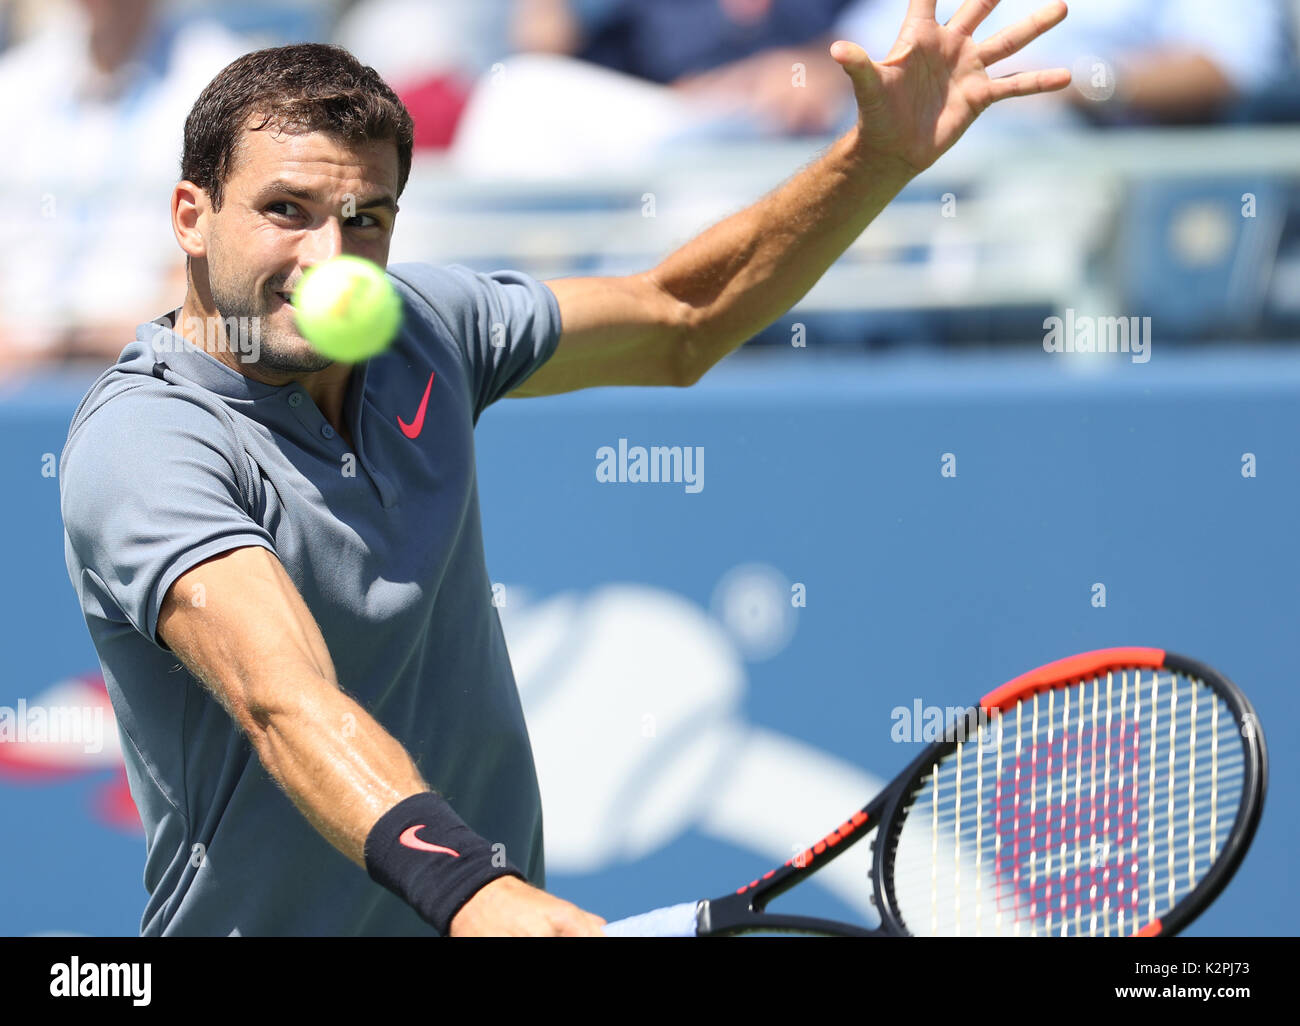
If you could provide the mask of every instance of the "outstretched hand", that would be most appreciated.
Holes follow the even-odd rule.
[[[858,44],[837,40],[829,52],[851,78],[858,103],[858,134],[861,145],[873,155],[894,158],[915,175],[935,163],[991,104],[1005,98],[1057,91],[1071,84],[1070,72],[1064,68],[1016,74],[998,78],[989,76],[986,68],[1014,54],[1067,17],[1068,9],[1064,2],[1049,3],[1024,20],[980,43],[972,35],[996,6],[999,0],[966,0],[946,26],[936,23],[936,0],[912,0],[899,35],[887,58],[873,62]]]

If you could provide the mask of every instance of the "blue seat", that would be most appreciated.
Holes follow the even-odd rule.
[[[1112,313],[1127,316],[1150,316],[1156,337],[1183,339],[1206,338],[1217,335],[1251,333],[1259,326],[1292,195],[1285,181],[1261,176],[1187,182],[1174,180],[1149,181],[1132,185],[1118,226],[1119,290],[1125,308]],[[1248,196],[1253,197],[1253,217],[1244,216]]]

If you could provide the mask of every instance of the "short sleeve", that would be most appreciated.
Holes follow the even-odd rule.
[[[562,331],[558,301],[548,287],[524,273],[506,270],[484,273],[461,266],[439,267],[421,264],[401,264],[388,268],[391,274],[419,294],[452,336],[465,362],[471,390],[475,424],[484,409],[521,385],[554,353]]]
[[[236,548],[257,544],[275,553],[273,536],[250,515],[251,469],[240,457],[232,427],[214,411],[178,392],[138,388],[112,397],[74,424],[59,464],[60,500],[69,572],[85,613],[91,600],[82,578],[94,577],[97,603],[104,604],[103,591],[116,609],[103,611],[107,616],[118,614],[155,644],[158,616],[166,592],[178,577],[205,559]]]

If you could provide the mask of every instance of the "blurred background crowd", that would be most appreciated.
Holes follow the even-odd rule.
[[[804,163],[854,116],[848,81],[826,52],[836,38],[852,38],[878,59],[889,52],[907,0],[234,0],[0,0],[0,379],[54,362],[111,363],[141,323],[181,304],[185,263],[170,230],[168,196],[178,173],[183,119],[203,86],[230,60],[254,48],[306,40],[339,42],[380,72],[408,105],[416,125],[416,162],[393,243],[392,258],[517,268],[542,276],[643,270],[712,221],[746,204]],[[1077,81],[1066,93],[996,106],[940,165],[916,182],[788,318],[765,333],[755,345],[918,346],[1041,341],[1043,316],[1070,306],[1118,315],[1152,316],[1167,339],[1289,339],[1300,324],[1300,0],[1078,0],[1065,24],[996,71],[1067,65]],[[1039,6],[1041,0],[1004,0],[981,31],[991,34]],[[958,1],[942,0],[941,21]]]

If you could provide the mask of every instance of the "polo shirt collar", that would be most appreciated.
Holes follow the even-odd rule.
[[[180,311],[176,309],[138,327],[136,341],[120,354],[119,363],[140,363],[143,371],[161,376],[161,371],[153,370],[159,364],[207,390],[228,399],[254,402],[283,396],[302,387],[293,382],[280,386],[269,385],[242,374],[195,345],[173,329]],[[355,367],[350,378],[345,403],[345,417],[349,423],[355,424],[364,392],[367,364],[363,362]]]

